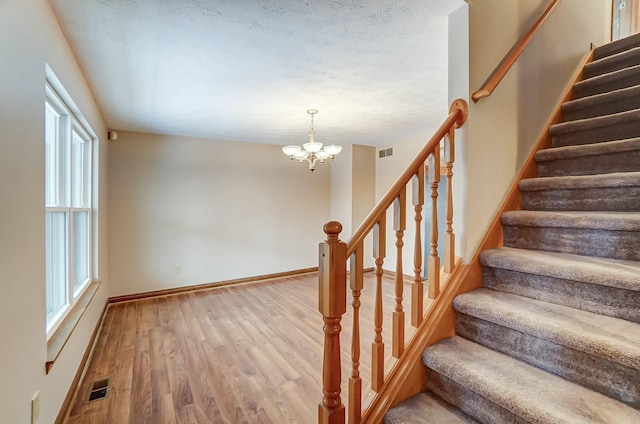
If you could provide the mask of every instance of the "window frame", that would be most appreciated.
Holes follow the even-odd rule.
[[[61,212],[65,213],[65,257],[64,298],[55,311],[49,311],[49,267],[45,266],[46,279],[45,290],[45,327],[48,342],[53,337],[79,303],[97,277],[97,248],[95,227],[97,219],[96,196],[97,167],[95,162],[98,156],[94,154],[98,141],[97,136],[57,78],[47,65],[47,76],[45,86],[45,151],[45,221],[50,213]],[[82,266],[83,274],[85,269],[87,276],[80,284],[75,285],[75,257],[74,234],[76,213],[86,213],[86,234],[82,234],[82,241],[87,247],[81,257],[86,253],[86,264]],[[58,116],[55,134],[55,157],[52,161],[48,153],[54,144],[48,144],[47,119],[49,119],[48,107]],[[75,189],[77,160],[82,162],[80,176],[82,191],[77,193]],[[54,161],[57,167],[55,174],[56,181],[51,183],[47,169]],[[80,156],[76,155],[75,135],[83,142]],[[45,259],[49,259],[48,242],[45,246]],[[55,194],[48,193],[53,187]]]

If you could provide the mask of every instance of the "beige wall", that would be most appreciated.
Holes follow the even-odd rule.
[[[45,322],[44,213],[44,135],[45,63],[50,65],[100,138],[107,134],[104,122],[76,61],[59,28],[46,0],[1,0],[0,6],[0,195],[2,199],[0,226],[0,262],[3,273],[0,282],[0,392],[0,421],[4,423],[30,423],[30,400],[36,391],[40,390],[41,412],[39,423],[53,423],[66,395],[106,299],[108,279],[104,264],[108,262],[106,244],[106,156],[102,139],[100,143],[100,175],[102,179],[99,192],[100,216],[100,274],[103,284],[49,374],[45,376],[46,346]]]
[[[119,139],[109,143],[110,257],[111,295],[120,295],[269,274],[318,266],[317,245],[323,238],[322,226],[329,219],[329,169],[326,164],[319,166],[313,174],[303,165],[290,161],[282,154],[280,146],[133,133],[119,132]],[[179,263],[183,271],[176,275],[175,268]]]
[[[381,148],[393,147],[393,155],[382,158],[376,157],[376,201],[382,198],[423,147],[436,130],[437,126],[426,128],[422,135],[395,141]],[[403,236],[403,256],[402,267],[404,275],[414,275],[415,223],[415,212],[412,202],[411,184],[409,184],[406,194],[406,229]],[[396,271],[397,256],[395,244],[396,238],[396,233],[393,227],[394,221],[394,209],[392,205],[387,212],[387,241],[386,256],[383,268],[390,271]],[[424,229],[429,221],[426,215],[426,204],[422,211],[421,234],[421,239],[424,243]],[[446,99],[441,99],[441,114],[437,120],[444,121],[447,112]],[[431,200],[425,196],[425,202]]]
[[[380,158],[376,154],[376,201],[383,197],[391,186],[424,146],[447,116],[449,106],[447,89],[440,91],[439,96],[431,97],[427,100],[434,106],[436,112],[424,117],[424,124],[422,133],[413,136],[389,140],[386,144],[379,146],[380,149],[393,148],[393,155],[388,157]],[[438,55],[431,58],[434,62],[442,64],[437,73],[424,76],[434,83],[447,87],[449,76],[451,72],[450,52],[446,47],[450,41],[451,35],[451,20],[444,17],[438,24],[437,35],[442,44],[442,49],[438,51]],[[403,252],[402,270],[405,275],[414,275],[414,255],[416,226],[415,221],[415,213],[412,203],[411,190],[410,185],[407,194],[406,228],[403,238],[404,245]],[[393,206],[387,212],[387,245],[385,261],[383,267],[387,270],[396,271],[396,250],[395,246],[396,234],[393,228]],[[424,228],[430,224],[424,206],[422,214],[423,218],[421,225],[421,241],[423,246],[425,239]],[[431,200],[425,196],[425,201]]]
[[[490,98],[482,100],[476,104],[470,103],[466,142],[460,144],[461,152],[456,165],[465,167],[463,195],[465,204],[461,217],[465,235],[462,251],[467,261],[473,255],[516,176],[557,104],[568,81],[589,49],[590,43],[600,45],[609,41],[611,0],[562,0],[515,65]],[[469,82],[471,91],[478,89],[511,46],[530,26],[549,2],[545,0],[469,0]]]
[[[352,193],[353,187],[352,182],[353,160],[353,149],[351,145],[343,146],[342,151],[331,164],[330,179],[330,220],[339,221],[342,225],[343,229],[340,235],[340,239],[346,242],[349,238],[353,231],[352,224],[353,209],[352,198]]]
[[[353,145],[352,168],[352,194],[351,198],[352,208],[352,215],[351,219],[352,225],[352,229],[355,231],[375,205],[376,152],[376,146]]]

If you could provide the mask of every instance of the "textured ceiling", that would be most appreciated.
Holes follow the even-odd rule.
[[[396,139],[423,133],[441,122],[447,110],[447,15],[462,5],[462,0],[71,0],[49,0],[82,67],[110,128],[114,129],[279,144],[304,143],[310,122],[306,110],[310,108],[320,109],[315,121],[318,142],[344,144],[358,143],[383,145]]]

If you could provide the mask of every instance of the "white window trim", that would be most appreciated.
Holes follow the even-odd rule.
[[[61,127],[59,131],[67,133],[73,138],[73,130],[89,144],[89,181],[84,181],[89,199],[89,205],[74,206],[70,175],[59,183],[69,185],[64,189],[65,195],[63,203],[70,206],[50,205],[45,205],[46,212],[54,212],[58,211],[67,213],[67,264],[67,295],[66,304],[56,313],[46,317],[45,327],[48,341],[52,338],[81,300],[89,288],[97,279],[97,266],[98,250],[96,241],[98,212],[96,198],[97,194],[98,168],[96,162],[98,158],[96,153],[98,140],[96,134],[51,69],[47,64],[46,69],[45,104],[49,104],[53,110],[63,118]],[[73,250],[73,212],[88,212],[88,243],[89,247],[88,258],[88,270],[89,276],[81,285],[79,290],[74,294],[73,279],[73,270],[71,264],[71,257]],[[65,152],[66,160],[65,168],[72,169],[73,139]]]

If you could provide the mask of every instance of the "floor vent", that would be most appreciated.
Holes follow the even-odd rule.
[[[96,381],[92,384],[90,392],[88,401],[90,402],[96,400],[106,397],[108,391],[110,379],[105,379]]]

